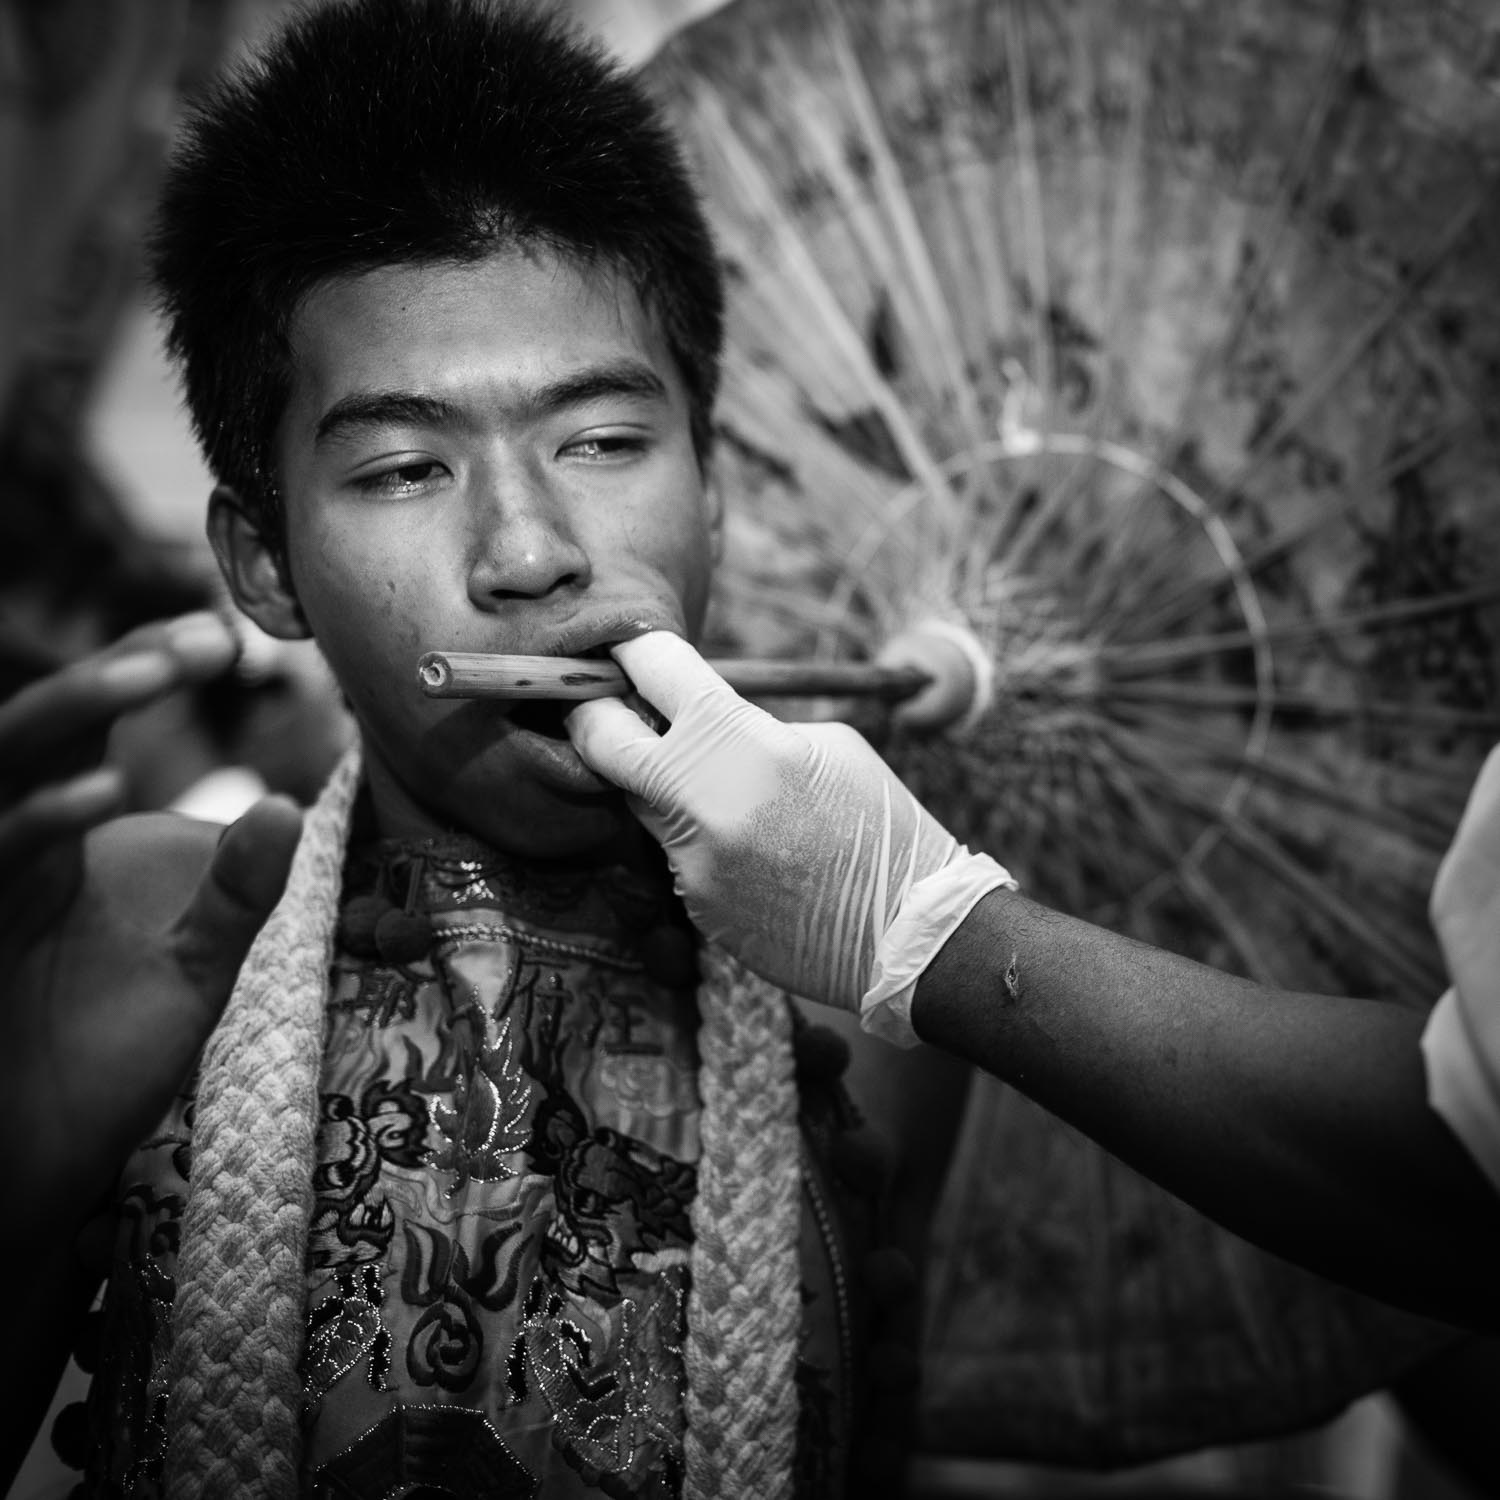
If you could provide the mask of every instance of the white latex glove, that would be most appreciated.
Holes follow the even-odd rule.
[[[1453,842],[1440,866],[1430,902],[1430,915],[1444,952],[1449,975],[1471,1011],[1482,1010],[1497,1039],[1496,1058],[1500,1061],[1500,748],[1492,749],[1474,784]]]
[[[614,654],[640,694],[671,722],[660,736],[618,698],[584,702],[568,716],[568,731],[585,763],[626,791],[635,814],[664,847],[686,907],[698,929],[763,977],[802,995],[860,1014],[864,1028],[910,1046],[909,1005],[917,978],[982,895],[1011,879],[989,857],[971,855],[923,809],[858,733],[842,724],[784,724],[739,697],[687,642],[670,633],[655,632],[614,647]]]
[[[1422,1039],[1429,1099],[1500,1189],[1500,749],[1492,750],[1472,789],[1455,837],[1441,864],[1430,901],[1430,915],[1441,944],[1452,987],[1433,1010]]]

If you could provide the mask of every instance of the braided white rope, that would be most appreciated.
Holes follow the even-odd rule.
[[[800,1313],[800,1149],[789,1001],[783,993],[750,974],[717,948],[705,949],[699,999],[702,1021],[699,1038],[702,1141],[697,1192],[691,1213],[694,1236],[685,1359],[686,1379],[685,1500],[789,1500],[792,1490],[798,1407],[794,1377]]]
[[[290,1500],[299,1492],[301,1379],[298,1366],[305,1335],[305,1270],[326,994],[349,819],[361,769],[357,746],[342,761],[307,817],[283,897],[252,947],[223,1018],[203,1054],[194,1123],[193,1166],[182,1228],[169,1376],[166,1492],[170,1500]],[[788,1000],[716,949],[703,955],[700,1087],[704,1106],[686,1352],[686,1496],[693,1500],[783,1500],[791,1494],[797,1411],[794,1369],[800,1313],[799,1223],[800,1151]]]
[[[339,901],[343,855],[360,766],[357,746],[346,754],[305,821],[283,896],[253,944],[221,1021],[204,1050],[196,1101],[189,1192],[184,1214],[173,1320],[167,1413],[166,1492],[170,1500],[289,1500],[298,1493],[301,1387],[299,1368],[305,1329],[305,1253],[310,1215],[326,987]]]

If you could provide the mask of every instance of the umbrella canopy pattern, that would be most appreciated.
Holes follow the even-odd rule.
[[[1444,980],[1425,914],[1426,893],[1477,763],[1500,727],[1500,192],[1500,22],[1477,0],[1413,7],[1394,0],[1268,0],[1253,6],[1171,0],[739,0],[674,37],[647,70],[680,125],[711,203],[732,289],[718,460],[732,515],[712,645],[726,651],[860,659],[909,621],[934,614],[966,622],[993,652],[998,693],[978,725],[931,742],[867,726],[894,767],[957,835],[998,855],[1040,900],[1268,983],[1431,1004]],[[978,1086],[947,1197],[929,1324],[928,1429],[941,1447],[1119,1461],[1325,1416],[1434,1335],[1392,1322],[1226,1237],[997,1084]]]

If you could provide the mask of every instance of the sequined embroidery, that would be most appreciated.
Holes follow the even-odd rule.
[[[378,888],[432,919],[427,953],[395,962],[339,948],[332,967],[308,1263],[304,1491],[322,1496],[384,1497],[423,1483],[476,1494],[669,1500],[681,1484],[683,1334],[699,1117],[693,996],[650,980],[637,957],[635,920],[651,903],[625,882],[522,871],[459,846],[356,853],[346,877],[345,903]],[[142,1210],[113,1292],[116,1341],[132,1352],[96,1422],[107,1433],[94,1468],[101,1494],[155,1497],[160,1482],[160,1430],[175,1243],[191,1137],[190,1095],[126,1174]],[[435,1476],[460,1429],[478,1446],[444,1479]],[[830,1371],[806,1366],[798,1378],[812,1397],[826,1389]],[[827,1299],[812,1298],[809,1316],[827,1320]]]

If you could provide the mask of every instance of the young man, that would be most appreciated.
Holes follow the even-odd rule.
[[[107,770],[61,783],[45,759],[89,724],[227,664],[224,633],[201,617],[141,636],[8,704],[0,742],[12,783],[35,789],[0,828],[16,922],[4,1036],[6,1125],[29,1139],[6,1267],[27,1295],[8,1378],[15,1413],[48,1386],[33,1350],[62,1351],[69,1247],[126,1162],[87,1449],[88,1483],[101,1492],[387,1494],[457,1483],[464,1494],[657,1496],[727,1494],[837,1493],[852,1473],[857,1412],[894,1431],[911,1386],[900,1359],[854,1368],[868,1337],[856,1262],[875,1226],[876,1173],[856,1149],[842,1177],[827,1168],[855,1122],[826,1043],[794,1081],[788,1006],[721,960],[698,964],[664,861],[611,787],[577,757],[557,705],[442,704],[419,693],[414,667],[426,649],[586,655],[646,627],[699,630],[721,521],[705,465],[720,342],[720,270],[675,146],[637,86],[541,15],[467,0],[362,0],[310,10],[194,113],[165,186],[153,266],[194,421],[217,476],[209,534],[237,603],[274,638],[316,637],[360,725],[362,769],[346,764],[308,820],[286,900],[240,966],[279,889],[297,830],[295,810],[272,800],[227,833],[160,819],[117,823],[78,843],[118,794]],[[194,1075],[194,1062],[237,970],[240,987]]]
[[[15,1298],[6,1406],[22,1430],[67,1346],[63,1307],[91,1284],[72,1247],[115,1234],[86,1462],[103,1494],[421,1493],[665,1496],[789,1494],[873,1493],[900,1476],[899,1447],[860,1436],[898,1428],[910,1365],[867,1330],[857,1260],[875,1231],[877,1165],[852,1140],[833,1047],[803,1047],[794,1079],[787,1005],[708,951],[701,976],[665,863],[619,794],[573,750],[561,708],[431,701],[416,690],[415,662],[429,648],[565,655],[605,651],[646,628],[692,638],[703,613],[720,518],[705,466],[719,336],[720,287],[706,228],[668,136],[634,87],[539,20],[467,0],[362,0],[309,11],[196,114],[168,180],[154,264],[195,424],[218,477],[209,531],[236,600],[273,637],[316,636],[359,722],[363,762],[344,764],[302,828],[290,804],[265,802],[226,834],[178,820],[107,821],[119,787],[108,769],[70,775],[69,754],[120,711],[227,665],[228,637],[204,617],[152,629],[0,708],[0,767],[14,793],[0,828],[10,991],[0,1021],[13,1204],[5,1270]],[[782,916],[792,975],[810,952],[827,956],[840,999],[860,998],[878,934],[825,931],[748,885]],[[881,1123],[941,1159],[947,1117],[919,1087],[940,1056],[885,1051],[888,1074],[905,1072]],[[919,819],[903,829],[907,882],[950,861],[952,839]],[[1056,971],[1087,999],[1130,970],[1087,971],[1075,957]],[[717,816],[731,817],[756,787],[739,771],[717,784]],[[1235,983],[1194,968],[1180,983],[1238,999]],[[1022,980],[1035,989],[1047,959],[1039,945]],[[912,976],[887,984],[897,1017]]]

